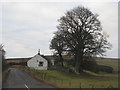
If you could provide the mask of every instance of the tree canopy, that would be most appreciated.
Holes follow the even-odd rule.
[[[104,55],[107,49],[110,49],[110,44],[107,40],[107,35],[102,31],[102,27],[100,21],[98,19],[98,15],[93,13],[88,9],[83,7],[77,7],[71,10],[66,12],[64,16],[63,16],[58,20],[59,24],[57,27],[58,29],[57,33],[55,33],[55,37],[58,38],[60,35],[61,37],[55,42],[60,42],[62,50],[62,52],[66,51],[72,55],[74,55],[75,61],[76,61],[75,70],[77,72],[79,72],[83,70],[83,62],[84,62],[86,58],[84,57],[92,57],[98,55]],[[55,45],[54,43],[53,46]],[[53,39],[54,41],[54,38]]]

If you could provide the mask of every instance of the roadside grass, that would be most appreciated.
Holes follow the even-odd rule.
[[[25,71],[27,72],[36,78],[50,84],[60,88],[118,88],[118,74],[97,74],[92,72],[86,71],[84,73],[80,74],[67,73],[54,70],[30,70],[26,69]]]
[[[27,67],[28,66],[23,67],[25,66],[20,67],[22,66],[13,66],[17,68],[22,68],[24,70],[28,73],[35,78],[44,82],[52,85],[56,87],[63,88],[118,88],[118,75],[120,75],[120,74],[116,73],[114,73],[110,74],[101,72],[99,73],[95,73],[88,71],[83,71],[85,72],[81,74],[77,74],[65,72],[54,70],[32,70]],[[96,60],[99,65],[103,65],[110,66],[112,67],[114,72],[118,72],[118,61],[116,60]]]

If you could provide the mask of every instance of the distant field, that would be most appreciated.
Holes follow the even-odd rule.
[[[118,60],[112,60],[105,59],[101,60],[96,60],[98,64],[102,65],[111,66],[112,67],[114,72],[118,72]]]

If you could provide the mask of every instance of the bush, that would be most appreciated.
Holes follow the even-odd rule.
[[[109,66],[101,65],[99,65],[93,61],[86,61],[83,67],[85,70],[88,70],[96,73],[101,72],[112,73],[113,72],[113,68]]]
[[[88,71],[96,72],[97,74],[98,71],[96,67],[98,66],[96,62],[93,58],[86,58],[82,64],[82,68],[85,70],[90,70]]]
[[[113,72],[113,68],[109,66],[102,65],[98,65],[97,69],[98,69],[99,72],[103,72],[112,73]]]

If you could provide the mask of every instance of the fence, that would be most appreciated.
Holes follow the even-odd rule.
[[[47,81],[51,82],[51,83],[56,85],[56,83],[62,86],[62,87],[73,88],[74,87],[75,88],[72,83],[74,83],[70,80],[66,81],[66,80],[53,76],[46,74],[48,73],[42,72],[37,72],[35,73],[39,74],[40,77],[39,78],[44,81],[44,80]],[[80,89],[78,90],[81,90],[83,87],[81,82],[80,82],[77,87]],[[90,85],[91,90],[95,90],[96,89],[95,85],[90,84],[92,85]],[[107,88],[107,90],[112,90],[114,87],[111,85],[110,84]]]

